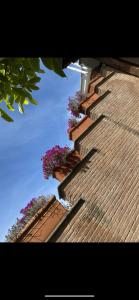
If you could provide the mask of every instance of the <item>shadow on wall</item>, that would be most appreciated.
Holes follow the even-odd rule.
[[[65,219],[53,235],[48,241],[49,242],[56,242],[56,241],[61,235],[64,231],[65,229],[70,223],[74,217],[83,205],[85,202],[85,200],[81,199],[72,207],[72,208],[68,214]]]

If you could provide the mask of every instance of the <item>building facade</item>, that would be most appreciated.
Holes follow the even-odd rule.
[[[84,242],[139,242],[139,78],[133,75],[133,68],[131,74],[115,69],[110,66],[104,66],[103,73],[98,71],[98,67],[92,72],[88,88],[88,93],[85,99],[81,102],[80,107],[81,112],[85,115],[84,119],[71,131],[69,136],[74,142],[74,151],[78,153],[80,160],[69,172],[56,177],[60,182],[58,189],[60,198],[67,200],[72,204],[70,212],[54,201],[51,205],[49,209],[53,209],[54,205],[59,205],[61,215],[54,221],[52,221],[52,215],[46,212],[49,217],[44,227],[42,237],[38,240],[35,238],[29,240],[26,234],[18,241],[29,242]]]

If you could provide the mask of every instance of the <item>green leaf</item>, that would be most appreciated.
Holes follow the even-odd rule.
[[[10,101],[10,98],[7,94],[4,100],[8,109],[12,111],[14,111],[14,107],[12,105]]]
[[[24,99],[18,96],[15,97],[15,102],[17,103],[21,103],[25,100]]]
[[[39,87],[38,87],[34,85],[30,85],[30,88],[33,90],[39,90]]]
[[[24,66],[26,74],[31,77],[34,77],[35,73],[34,67],[32,63],[32,58],[30,59],[31,58],[26,58],[24,62]]]
[[[26,91],[24,89],[15,87],[14,86],[13,90],[16,94],[16,95],[24,97],[26,96]]]
[[[64,73],[62,68],[61,59],[59,58],[44,58],[42,57],[41,59],[43,63],[48,69],[52,70],[56,73],[62,77],[66,77],[65,73]]]
[[[28,87],[28,91],[32,92],[32,89]]]
[[[31,62],[35,72],[40,73],[45,73],[45,71],[40,68],[40,58],[32,58]]]
[[[7,107],[9,110],[14,111],[14,107],[9,103],[8,102]]]
[[[34,84],[38,82],[40,82],[41,78],[37,76],[34,77],[28,81],[28,84]]]
[[[14,97],[10,96],[9,98],[9,102],[11,106],[13,105],[14,101]]]
[[[4,77],[5,74],[5,70],[4,67],[0,65],[0,75],[1,73]]]
[[[32,99],[32,96],[28,91],[24,90],[24,94],[27,98]]]
[[[24,109],[22,104],[20,103],[18,103],[18,108],[20,113],[24,113]]]
[[[9,122],[13,122],[13,120],[5,111],[0,108],[0,116],[4,119]]]
[[[44,74],[46,72],[42,69],[40,69],[39,73]]]
[[[40,59],[38,58],[31,58],[30,61],[33,67],[35,72],[39,72],[40,68]]]
[[[48,58],[47,56],[47,58],[41,57],[41,59],[43,63],[45,66],[46,67],[51,70],[53,69],[53,67],[52,58]]]
[[[29,100],[32,104],[37,105],[38,103],[35,99],[31,98]]]
[[[5,73],[5,70],[2,74],[2,72],[0,72],[0,80],[4,82],[7,82],[7,79],[3,73]]]
[[[29,102],[26,98],[23,103],[24,105],[28,105],[29,103]]]
[[[27,98],[30,100],[32,99],[32,95],[27,91],[25,89],[19,88],[13,88],[13,89],[17,95],[17,97],[15,101],[18,103],[19,101],[22,105],[23,103],[26,97]]]

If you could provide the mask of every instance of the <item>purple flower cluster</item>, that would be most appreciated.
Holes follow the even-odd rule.
[[[41,196],[37,198],[33,198],[27,205],[23,210],[22,208],[20,212],[23,216],[19,219],[18,217],[15,224],[8,230],[8,234],[5,237],[7,242],[11,242],[15,240],[20,232],[32,217],[38,210],[46,204],[49,198],[50,197]]]
[[[68,102],[68,108],[67,108],[71,113],[74,117],[78,117],[78,118],[80,117],[79,106],[82,99],[82,97],[80,91],[76,92],[76,93],[74,97],[69,97]]]
[[[71,129],[75,127],[78,123],[78,122],[77,118],[73,117],[69,119],[68,122],[68,128],[67,132],[69,133]]]
[[[36,202],[36,198],[33,198],[27,205],[24,209],[21,209],[20,213],[24,215],[26,215],[26,214],[29,210],[29,209],[33,207],[33,204],[37,203]]]
[[[80,107],[80,103],[82,100],[82,96],[80,91],[76,92],[76,93],[74,97],[69,97],[68,102],[68,108],[67,108],[70,112],[73,117],[71,118],[69,118],[68,123],[68,127],[67,132],[69,133],[72,127],[73,129],[78,123],[78,118],[81,118],[79,107]]]
[[[52,148],[53,149],[47,151],[43,157],[41,159],[43,162],[43,168],[44,178],[47,179],[53,174],[54,169],[63,165],[66,161],[67,154],[68,154],[70,150],[67,146],[63,147],[63,148],[57,145],[56,146]]]

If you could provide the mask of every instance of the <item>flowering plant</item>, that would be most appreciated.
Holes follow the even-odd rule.
[[[68,128],[67,132],[69,133],[71,129],[75,127],[78,123],[78,122],[77,118],[73,117],[69,119],[68,122]]]
[[[82,96],[80,91],[76,92],[76,93],[74,97],[69,97],[68,102],[68,112],[69,110],[74,117],[78,117],[80,118],[79,106],[82,99]]]
[[[70,151],[70,150],[67,146],[63,147],[63,148],[57,145],[56,146],[52,148],[53,149],[47,151],[43,157],[41,159],[43,162],[43,171],[45,179],[47,179],[52,175],[55,168],[60,167],[66,162],[66,160],[67,156]]]
[[[8,234],[5,237],[5,238],[7,242],[11,242],[15,240],[20,232],[32,217],[38,210],[46,204],[49,198],[50,197],[40,196],[37,198],[33,198],[27,205],[23,210],[22,208],[20,212],[23,216],[19,219],[17,217],[16,223],[8,230]]]

